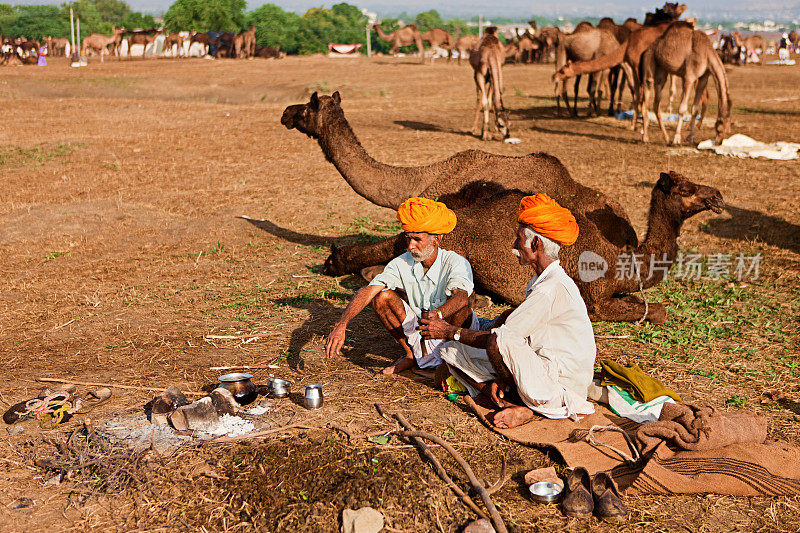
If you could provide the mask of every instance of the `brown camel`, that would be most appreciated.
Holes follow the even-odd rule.
[[[665,22],[671,22],[679,19],[681,15],[685,12],[688,6],[684,4],[672,3],[665,3],[664,7],[656,9],[655,13],[646,13],[644,24],[646,26],[653,26]]]
[[[797,51],[798,48],[800,48],[800,35],[797,31],[793,30],[787,35],[789,40],[792,44],[793,51]]]
[[[386,34],[380,24],[376,23],[373,26],[381,40],[392,43],[390,54],[394,55],[400,47],[414,45],[416,45],[420,55],[420,63],[425,61],[424,47],[421,34],[414,24],[410,24],[402,28],[396,30],[390,34]]]
[[[153,33],[153,30],[144,30],[142,31],[135,31],[127,39],[128,46],[127,55],[130,59],[132,46],[138,44],[143,45],[142,59],[145,59],[148,45],[154,41],[163,30],[158,30]]]
[[[55,57],[61,57],[65,56],[65,52],[68,41],[65,36],[61,38],[45,38],[47,45],[49,54]]]
[[[557,28],[550,30],[555,36],[556,46],[556,72],[566,65],[568,61],[587,61],[610,53],[620,45],[612,33],[589,26],[585,26],[580,30],[576,30],[573,34],[566,35]],[[570,108],[567,92],[567,84],[557,79],[555,87],[558,113],[560,114],[560,101],[563,100],[567,109],[573,116],[577,116],[577,104],[578,92],[581,76],[577,75],[575,80],[574,89],[574,106]],[[608,76],[608,71],[604,70],[591,76],[587,85],[587,91],[590,101],[589,108],[590,114],[599,112],[599,106],[597,100],[597,89]]]
[[[581,213],[607,228],[604,232],[609,240],[619,246],[637,244],[635,232],[630,231],[630,222],[619,204],[599,191],[586,187],[572,179],[567,169],[554,157],[538,152],[519,157],[502,156],[477,150],[470,150],[457,153],[445,160],[420,167],[400,167],[383,164],[371,158],[359,142],[345,118],[339,93],[330,96],[313,94],[308,103],[289,106],[285,109],[281,121],[288,129],[295,129],[317,140],[326,158],[333,164],[355,192],[376,205],[395,209],[409,197],[418,196],[441,199],[452,208],[462,206],[503,189],[545,192],[575,213]]]
[[[244,38],[243,49],[246,57],[254,57],[256,49],[256,26],[250,24],[248,30],[242,32],[243,40]]]
[[[480,37],[476,35],[464,35],[466,36],[461,36],[456,39],[453,48],[458,51],[458,64],[460,65],[462,57],[469,58],[472,51],[476,50],[480,43]]]
[[[612,116],[619,111],[615,108],[621,103],[623,93],[625,86],[625,73],[621,66],[617,65],[609,70],[609,102],[608,115]],[[632,31],[643,26],[633,19],[628,19],[621,25],[616,24],[613,19],[606,17],[598,22],[597,28],[612,33],[619,44],[625,42]]]
[[[730,103],[727,77],[722,63],[707,35],[703,31],[695,30],[691,24],[684,22],[675,22],[644,52],[642,60],[643,84],[642,115],[647,118],[648,102],[654,89],[655,91],[654,107],[660,127],[667,142],[671,144],[680,144],[683,120],[687,113],[690,93],[695,87],[695,100],[691,110],[692,116],[688,140],[694,142],[694,122],[710,75],[714,76],[717,89],[719,110],[715,128],[717,144],[721,143],[730,130]],[[660,96],[666,79],[669,74],[682,78],[683,92],[678,112],[679,118],[674,139],[670,142],[660,112]],[[643,141],[648,143],[648,127],[649,121],[645,117],[643,131]]]
[[[191,48],[192,44],[197,43],[205,46],[205,54],[203,55],[208,55],[210,47],[213,42],[207,33],[193,33],[190,39],[190,43],[189,47]]]
[[[763,66],[765,59],[767,46],[764,39],[759,35],[753,35],[741,40],[741,45],[744,49],[746,54],[745,62],[749,62],[751,56],[751,52],[755,54],[759,57],[759,63]]]
[[[454,42],[451,34],[445,30],[440,28],[433,28],[421,34],[422,41],[428,44],[434,56],[437,48],[442,48],[448,51],[448,62],[452,54],[452,49]]]
[[[559,255],[560,264],[575,281],[586,304],[591,319],[597,321],[637,321],[644,316],[653,323],[661,323],[667,318],[664,304],[650,302],[648,307],[633,294],[640,290],[649,288],[661,282],[678,255],[677,239],[683,222],[695,214],[709,209],[719,213],[723,205],[721,193],[716,189],[693,183],[679,174],[671,172],[661,174],[652,191],[647,232],[644,241],[624,246],[615,245],[607,236],[609,225],[580,213],[574,214],[579,226],[578,240],[572,246],[562,246]],[[508,250],[518,227],[513,216],[521,199],[530,191],[504,190],[493,195],[454,209],[458,222],[454,231],[443,238],[442,247],[465,256],[472,266],[476,285],[513,305],[521,304],[531,272],[520,267]],[[402,234],[374,244],[334,247],[324,267],[325,274],[336,275],[359,272],[364,265],[384,264],[403,251],[405,241]],[[626,230],[636,233],[629,225]],[[370,269],[374,275],[377,269]]]
[[[184,37],[177,33],[171,33],[165,37],[162,49],[162,55],[166,54],[167,50],[172,55],[173,46],[177,46],[177,51],[176,56],[179,57],[183,55],[183,51]]]
[[[82,49],[95,51],[101,57],[101,64],[103,61],[103,55],[108,52],[107,47],[109,44],[113,44],[125,32],[125,28],[113,28],[111,37],[101,34],[93,33],[83,39],[82,44]]]
[[[544,27],[536,32],[536,38],[540,41],[542,49],[540,55],[540,62],[549,61],[552,55],[554,57],[557,42],[556,39],[557,33],[553,30],[558,30],[558,28],[552,27]]]
[[[529,64],[540,59],[540,55],[542,51],[542,42],[529,30],[528,29],[517,39],[517,56],[515,57],[516,63],[524,62]]]
[[[233,53],[229,55],[234,58],[242,58],[246,52],[245,53],[244,39],[244,35],[241,33],[232,36],[232,41],[231,48]]]
[[[473,75],[476,87],[476,112],[472,133],[477,135],[477,129],[481,114],[483,114],[481,137],[484,141],[492,139],[489,130],[489,121],[490,109],[494,111],[496,126],[503,139],[510,137],[508,114],[504,107],[502,99],[503,85],[502,68],[505,58],[504,46],[496,36],[497,27],[487,27],[477,50],[472,52],[470,56],[470,64],[473,69]]]

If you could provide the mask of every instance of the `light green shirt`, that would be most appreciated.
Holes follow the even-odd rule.
[[[432,266],[425,273],[422,263],[414,260],[410,252],[405,253],[389,262],[382,273],[376,276],[369,285],[381,285],[391,290],[400,289],[406,292],[409,305],[419,317],[422,309],[430,310],[442,306],[456,289],[461,289],[471,294],[474,289],[472,269],[468,261],[457,253],[439,248],[437,257]]]

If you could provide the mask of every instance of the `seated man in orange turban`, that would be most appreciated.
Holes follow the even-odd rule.
[[[382,371],[387,374],[398,373],[416,366],[420,368],[436,368],[442,363],[439,350],[444,341],[435,339],[423,340],[418,329],[418,321],[423,316],[435,316],[445,323],[457,326],[477,327],[477,318],[470,308],[468,299],[473,291],[472,269],[467,260],[456,253],[439,248],[443,235],[452,231],[456,224],[456,216],[445,204],[424,198],[411,198],[400,206],[397,215],[407,240],[408,251],[387,264],[384,270],[365,287],[358,291],[326,340],[326,355],[330,357],[342,348],[348,323],[370,303],[389,332],[403,348],[404,356]]]
[[[530,265],[535,273],[527,288],[526,298],[517,308],[498,317],[491,326],[491,330],[464,330],[433,317],[422,318],[420,329],[424,338],[452,339],[459,342],[448,342],[441,350],[442,359],[448,364],[451,372],[474,397],[480,395],[500,409],[493,421],[498,428],[510,428],[526,423],[537,413],[549,418],[572,418],[593,413],[595,408],[587,401],[588,387],[592,380],[596,350],[593,331],[586,307],[576,285],[559,264],[558,258],[560,246],[574,244],[578,235],[578,226],[572,214],[543,193],[523,198],[517,215],[518,229],[512,251],[518,258],[521,265]]]

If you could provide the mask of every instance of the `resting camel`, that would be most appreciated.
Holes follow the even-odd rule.
[[[490,108],[494,110],[496,126],[503,139],[509,138],[509,123],[508,114],[503,105],[502,96],[503,87],[502,66],[505,58],[505,54],[503,45],[496,36],[497,27],[487,27],[477,50],[472,52],[470,56],[470,63],[472,67],[476,89],[476,112],[475,119],[472,129],[473,134],[477,135],[477,129],[481,114],[483,112],[483,120],[481,132],[481,137],[484,141],[492,139],[489,130],[489,122]]]
[[[632,252],[646,255],[638,273],[645,287],[655,284],[664,276],[655,271],[650,278],[650,254],[660,261],[663,253],[674,259],[678,249],[676,240],[682,220],[705,209],[719,210],[722,196],[714,189],[696,185],[673,174],[663,175],[654,189],[648,234],[641,246],[625,211],[619,204],[601,192],[578,183],[555,157],[540,153],[517,157],[502,156],[476,150],[460,152],[443,161],[419,167],[396,167],[381,163],[370,157],[361,145],[344,117],[339,94],[319,97],[315,92],[308,103],[286,107],[280,122],[290,129],[294,128],[317,140],[325,156],[358,194],[377,205],[394,209],[411,196],[437,198],[456,211],[459,221],[455,232],[447,237],[443,247],[463,253],[471,261],[477,284],[513,304],[520,303],[529,274],[520,268],[508,249],[516,228],[513,218],[522,195],[543,191],[572,211],[581,227],[579,241],[571,247],[564,247],[562,264],[575,279],[579,262],[591,260],[579,254],[589,249],[605,260],[609,269],[601,279],[579,283],[592,317],[597,320],[637,320],[644,314],[643,305],[634,298],[621,296],[638,290],[635,272],[615,280],[617,257],[624,259]],[[335,247],[325,264],[325,273],[332,275],[355,273],[366,267],[383,264],[405,250],[403,240],[398,236],[365,246]],[[650,321],[664,321],[664,305],[651,304],[647,316]]]
[[[165,37],[162,49],[162,55],[166,54],[167,50],[172,55],[173,46],[177,46],[177,51],[176,56],[179,57],[184,54],[183,47],[184,41],[184,37],[179,34],[181,33],[171,33]]]
[[[753,35],[741,40],[741,46],[745,50],[746,56],[745,62],[750,62],[751,52],[755,53],[759,58],[759,63],[763,66],[765,59],[767,46],[764,39],[759,35]],[[760,55],[755,51],[761,50]]]
[[[277,46],[274,48],[267,46],[263,47],[257,47],[255,52],[254,57],[259,57],[267,59],[269,58],[280,59],[284,58],[287,53],[280,51],[280,46]]]
[[[130,59],[132,46],[138,44],[143,45],[142,59],[145,59],[148,45],[154,41],[163,30],[158,30],[154,33],[150,33],[154,30],[145,30],[143,31],[135,31],[129,36],[127,41],[128,45],[127,55]]]
[[[467,35],[456,38],[453,48],[458,51],[458,64],[460,65],[462,57],[469,58],[471,52],[479,47],[480,41],[480,37],[476,35]]]
[[[448,50],[448,62],[452,54],[452,49],[454,42],[451,34],[445,30],[440,28],[433,28],[421,34],[422,41],[428,44],[434,55],[437,48],[442,48]]]
[[[83,39],[82,44],[82,49],[95,51],[101,57],[101,64],[103,61],[103,54],[108,52],[107,48],[109,44],[113,44],[119,40],[125,32],[125,28],[113,28],[111,37],[97,33],[93,33]]]
[[[720,144],[730,129],[730,103],[727,77],[721,60],[714,49],[709,37],[702,31],[694,30],[692,25],[684,22],[675,22],[644,52],[642,60],[643,83],[642,116],[648,117],[648,104],[651,94],[655,90],[654,106],[660,127],[668,144],[680,144],[683,120],[687,113],[690,94],[695,87],[695,99],[691,111],[692,116],[689,137],[690,142],[694,142],[694,125],[699,106],[710,75],[714,75],[718,97],[718,116],[715,127],[716,131],[716,143]],[[674,137],[670,143],[660,112],[660,102],[661,94],[667,75],[681,76],[683,92],[679,110],[679,118]],[[648,130],[649,120],[645,119],[643,127],[643,141],[648,142]]]
[[[402,28],[396,30],[390,34],[386,34],[380,24],[377,23],[372,25],[381,40],[392,43],[390,54],[394,55],[400,47],[414,45],[415,43],[420,55],[420,63],[425,61],[424,47],[421,34],[414,24],[410,24]]]

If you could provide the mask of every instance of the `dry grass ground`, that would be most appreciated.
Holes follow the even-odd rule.
[[[195,389],[215,379],[209,366],[276,363],[272,372],[295,381],[327,383],[326,420],[369,431],[392,426],[376,417],[373,401],[406,413],[413,422],[456,443],[481,475],[496,480],[502,453],[517,474],[495,498],[508,522],[522,531],[611,527],[570,522],[554,507],[535,506],[525,498],[520,475],[526,469],[555,463],[546,454],[501,440],[419,377],[383,379],[373,373],[399,355],[371,312],[365,312],[353,326],[345,356],[327,362],[321,353],[326,333],[360,282],[353,277],[333,279],[317,273],[331,240],[390,234],[394,215],[359,198],[325,159],[316,143],[279,125],[283,107],[306,100],[311,91],[341,90],[346,115],[369,154],[391,164],[423,164],[471,147],[510,155],[542,150],[561,158],[576,179],[620,199],[643,236],[650,190],[661,171],[676,170],[700,183],[720,188],[729,208],[721,215],[705,212],[686,223],[680,243],[685,252],[763,255],[758,280],[671,280],[648,292],[650,298],[667,303],[670,320],[661,326],[595,323],[596,334],[627,338],[598,340],[599,357],[636,362],[689,399],[727,408],[754,408],[770,419],[770,435],[800,445],[800,331],[800,168],[796,162],[731,159],[656,142],[646,146],[619,122],[604,118],[576,120],[556,117],[549,66],[507,66],[505,101],[519,145],[485,143],[463,132],[472,124],[474,93],[469,67],[385,58],[341,60],[313,57],[268,61],[110,61],[75,70],[54,59],[47,68],[0,68],[0,314],[1,400],[7,405],[35,395],[40,376]],[[34,425],[14,437],[2,434],[0,518],[4,530],[182,528],[333,531],[343,506],[368,503],[382,510],[395,530],[458,530],[470,515],[410,448],[345,443],[327,429],[297,433],[259,445],[204,446],[172,457],[136,461],[118,484],[105,482],[125,469],[103,465],[60,486],[42,487],[43,471],[33,466],[32,457],[64,454],[53,446],[77,426],[73,422],[44,440]],[[630,521],[622,530],[797,530],[800,526],[800,498],[629,497]],[[800,140],[800,68],[748,66],[729,70],[735,131],[765,141]],[[117,389],[111,402],[92,415],[97,420],[140,409],[150,394]],[[244,345],[235,341],[204,342],[204,334],[255,334],[260,340]],[[33,499],[34,507],[12,509],[21,497]],[[197,477],[197,460],[213,474]]]

